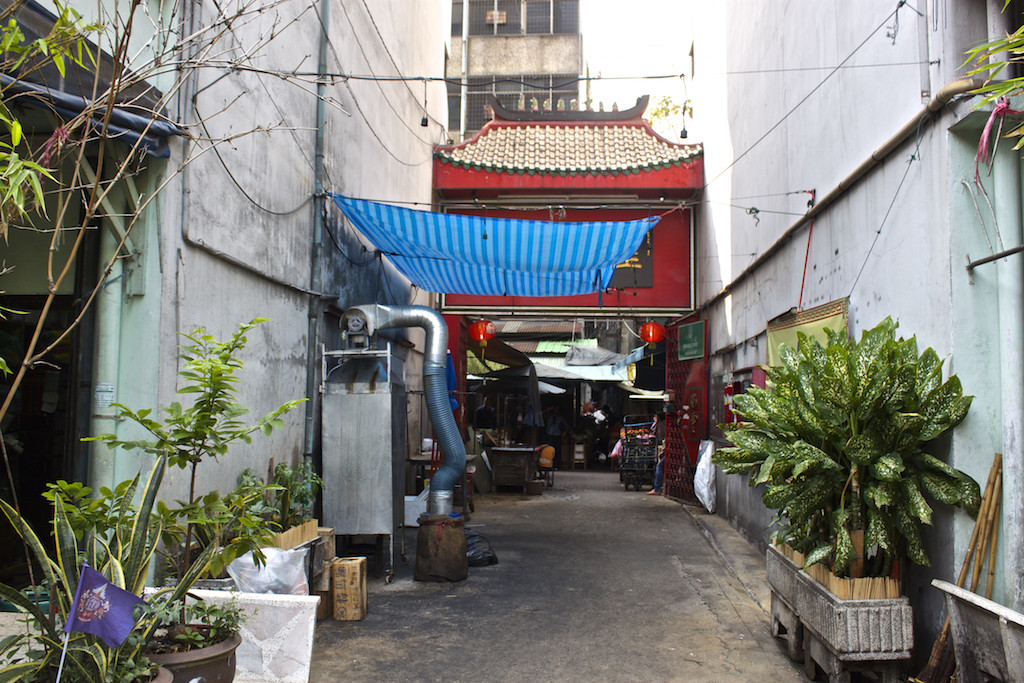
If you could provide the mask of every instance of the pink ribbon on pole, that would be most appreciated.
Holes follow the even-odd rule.
[[[1002,124],[1002,119],[1008,114],[1012,115],[1021,114],[1021,111],[1010,108],[1008,98],[1001,96],[997,101],[983,130],[979,143],[975,158],[976,162],[976,181],[980,183],[979,167],[981,163],[990,166],[991,161],[989,139],[992,127],[997,117],[1000,119],[1000,131]]]

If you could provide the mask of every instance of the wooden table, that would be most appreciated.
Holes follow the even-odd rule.
[[[527,483],[535,478],[539,456],[540,447],[528,446],[497,446],[487,450],[492,470],[494,486],[514,486],[526,488]]]

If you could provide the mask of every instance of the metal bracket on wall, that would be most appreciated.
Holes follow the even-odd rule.
[[[975,267],[1009,256],[1019,253],[1024,251],[1024,245],[1020,245],[983,258],[971,262],[969,255],[967,255],[968,262],[966,266],[966,270],[970,276],[970,283],[974,284],[973,275],[973,271]]]

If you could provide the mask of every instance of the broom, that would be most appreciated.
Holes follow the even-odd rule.
[[[989,537],[988,530],[994,522],[990,513],[999,508],[997,503],[993,504],[995,498],[1000,494],[997,490],[997,482],[1001,483],[1001,468],[1002,454],[997,452],[991,467],[981,504],[965,558],[956,583],[957,587],[963,587],[976,551],[979,558],[972,580],[972,592],[977,586],[977,577],[980,573],[980,564],[984,562],[985,543]],[[948,641],[950,622],[947,614],[943,628],[934,644],[927,663],[918,675],[912,680],[918,683],[937,683],[949,681],[951,670],[956,663],[952,659]]]

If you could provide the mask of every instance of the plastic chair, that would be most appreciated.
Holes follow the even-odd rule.
[[[538,463],[538,471],[547,488],[553,488],[554,459],[555,455],[555,448],[549,444],[540,449]]]

